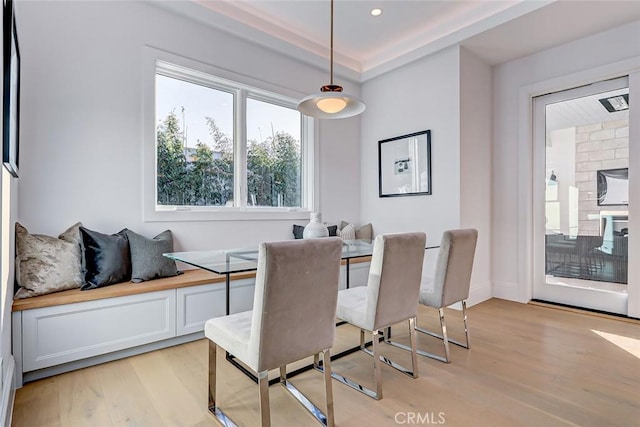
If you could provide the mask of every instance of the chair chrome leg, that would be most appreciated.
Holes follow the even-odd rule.
[[[324,372],[325,384],[325,389],[327,404],[327,416],[317,407],[300,391],[290,382],[286,378],[286,366],[280,366],[280,382],[286,390],[316,418],[320,423],[327,427],[334,427],[333,397],[332,392],[330,378],[331,378],[330,357],[329,350],[325,350],[323,358],[323,366],[319,365],[318,354],[314,355],[314,367],[319,371]]]
[[[470,339],[467,320],[466,305],[466,301],[464,300],[463,299],[462,304],[463,320],[464,324],[465,338],[466,342],[466,346],[462,346],[465,348],[469,349],[470,347]],[[449,341],[455,344],[455,342],[451,340]]]
[[[216,359],[217,351],[217,346],[214,342],[209,340],[209,380],[208,384],[209,398],[209,410],[216,407],[216,373],[217,363]]]
[[[366,350],[365,339],[365,331],[362,329],[360,329],[360,349],[364,351]]]
[[[326,417],[327,421],[326,426],[329,427],[334,427],[335,425],[334,408],[332,386],[331,375],[331,361],[330,350],[328,349],[323,352],[323,363],[325,367],[324,374],[325,393],[326,401]]]
[[[462,300],[463,306],[463,318],[465,326],[466,344],[450,338],[448,338],[448,342],[463,348],[469,348],[469,340],[467,323],[466,308],[466,303]],[[443,340],[443,335],[438,334],[428,330],[416,326],[416,330],[423,333],[436,338]]]
[[[260,404],[259,402],[261,417],[261,427],[270,427],[270,418],[269,395],[269,385],[268,370],[265,370],[258,373],[258,380],[259,390]]]
[[[417,318],[413,317],[409,319],[409,329],[411,348],[412,365],[413,373],[413,378],[418,378],[419,373],[418,372],[417,354],[416,341],[416,333],[415,328]]]
[[[379,347],[378,330],[374,330],[372,333],[373,360],[374,368],[374,376],[376,391],[376,400],[382,399],[382,372],[380,362]]]
[[[376,384],[376,391],[372,390],[353,381],[333,371],[330,372],[331,377],[344,384],[374,399],[379,400],[382,398],[381,380],[381,369],[379,361],[378,349],[378,340],[377,338],[378,332],[373,330],[373,339],[372,341],[373,351],[366,348],[361,348],[364,352],[371,355],[375,354],[378,357],[374,357],[374,380]],[[361,343],[364,343],[364,334],[361,329]],[[315,368],[322,371],[324,367],[317,367]]]
[[[417,364],[412,358],[412,371],[388,358],[382,355],[378,355],[377,359],[381,361],[391,367],[413,378],[417,378]],[[383,338],[386,343],[409,350],[413,347],[409,347],[388,340],[388,335],[386,331],[390,328],[386,328],[383,330]],[[365,348],[363,351],[371,356],[375,357],[373,351]],[[374,333],[373,339],[379,341],[376,335]],[[415,345],[413,346],[415,349]]]
[[[414,352],[419,355],[435,359],[446,363],[450,363],[450,356],[448,343],[450,342],[446,337],[446,326],[444,322],[444,309],[439,309],[440,322],[443,334],[443,337],[430,331],[417,326],[417,319],[414,319],[413,324],[413,330],[410,334],[411,345],[409,346],[385,338],[386,343],[412,352],[412,357]],[[415,331],[417,331],[443,340],[445,351],[445,357],[439,355],[421,350],[415,349]]]
[[[445,359],[446,363],[450,363],[450,354],[449,343],[444,315],[444,308],[439,308],[439,315],[443,339],[442,340],[444,345],[445,353]]]
[[[216,356],[217,350],[216,343],[209,341],[209,362],[208,407],[209,412],[225,427],[236,427],[236,425],[216,404]]]
[[[436,354],[420,350],[416,350],[417,354],[438,360],[446,363],[450,363],[450,350],[449,343],[468,349],[470,348],[470,336],[468,328],[468,319],[466,311],[466,301],[462,301],[462,311],[465,333],[465,339],[466,343],[459,342],[448,337],[446,327],[444,316],[444,308],[439,308],[438,310],[442,333],[441,335],[422,328],[417,325],[417,318],[415,321],[414,327],[415,331],[437,338],[443,341],[445,352],[445,356],[436,355]],[[411,347],[397,342],[392,341],[385,335],[385,342],[391,345],[407,350],[411,350]]]

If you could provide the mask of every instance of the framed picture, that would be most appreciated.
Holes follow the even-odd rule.
[[[379,173],[379,197],[389,197],[423,195],[431,195],[431,145],[430,130],[423,131],[379,141],[378,159]]]
[[[6,0],[4,6],[4,26],[3,63],[4,67],[3,96],[3,164],[14,177],[18,177],[19,157],[19,112],[20,90],[20,57],[15,22],[13,4],[13,0]]]
[[[605,206],[628,205],[629,195],[628,168],[617,168],[619,169],[598,170],[596,175],[597,179],[597,206]]]

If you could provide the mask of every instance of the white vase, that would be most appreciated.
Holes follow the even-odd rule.
[[[311,212],[310,217],[310,223],[304,228],[303,233],[303,239],[315,238],[328,237],[329,233],[327,226],[320,222],[320,213]]]

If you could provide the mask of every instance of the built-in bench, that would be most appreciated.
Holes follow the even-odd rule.
[[[16,383],[19,388],[23,383],[85,367],[203,338],[204,323],[211,318],[224,315],[226,308],[226,295],[225,276],[197,269],[185,271],[182,275],[139,283],[127,282],[87,291],[76,289],[23,299],[15,300],[12,307],[13,333],[13,352],[16,362]],[[255,273],[240,273],[230,276],[230,314],[252,309]],[[369,257],[351,260],[351,286],[366,284],[368,268]],[[341,287],[345,287],[343,273]]]
[[[84,367],[202,338],[204,323],[207,319],[225,314],[225,277],[202,270],[187,270],[182,275],[139,283],[127,282],[87,291],[76,289],[23,299],[15,300],[12,307],[13,329],[13,353],[16,361],[17,381],[18,386],[26,382]],[[230,309],[232,313],[252,309],[254,273],[242,273],[232,276],[230,299]]]

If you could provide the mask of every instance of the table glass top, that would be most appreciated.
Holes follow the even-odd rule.
[[[258,248],[239,248],[237,249],[211,250],[165,253],[164,256],[172,259],[178,261],[220,274],[243,272],[257,270]],[[342,259],[348,259],[372,255],[373,245],[370,241],[360,240],[352,240],[350,241],[344,241],[343,246]]]
[[[165,253],[163,255],[171,259],[204,269],[219,274],[225,274],[252,271],[257,270],[258,248],[237,248],[239,249],[209,250]],[[373,242],[364,240],[347,240],[343,241],[342,259],[349,259],[373,255]],[[439,246],[427,246],[427,249],[437,248]]]

